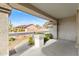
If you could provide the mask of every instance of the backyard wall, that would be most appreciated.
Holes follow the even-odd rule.
[[[64,18],[59,20],[58,31],[58,37],[59,39],[68,40],[76,41],[76,17],[75,16],[71,16],[71,17]]]

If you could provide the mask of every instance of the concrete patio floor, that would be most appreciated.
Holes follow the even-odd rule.
[[[21,56],[77,56],[78,55],[78,51],[75,47],[75,42],[67,40],[59,40],[57,41],[52,43],[40,48],[35,48],[34,46],[23,52],[24,53],[18,54]],[[18,55],[16,54],[15,54],[16,56]]]

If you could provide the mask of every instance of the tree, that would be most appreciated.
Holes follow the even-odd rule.
[[[9,24],[9,32],[12,32],[13,30],[13,25],[11,24]]]
[[[39,25],[34,25],[38,28],[41,28],[41,26]]]
[[[43,26],[43,27],[48,28],[51,26],[49,25],[53,25],[53,22],[51,21],[46,22]]]
[[[46,22],[43,26],[43,27],[48,28],[49,26],[48,27],[48,22]]]

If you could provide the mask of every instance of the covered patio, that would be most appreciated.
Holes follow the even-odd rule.
[[[33,15],[44,19],[50,21],[50,24],[53,25],[50,29],[50,31],[53,35],[54,37],[53,39],[48,41],[48,42],[45,43],[47,44],[43,44],[43,39],[42,35],[43,37],[42,33],[40,36],[39,34],[37,38],[35,35],[34,39],[38,39],[35,42],[36,44],[32,47],[28,49],[25,48],[27,44],[21,45],[22,44],[18,45],[21,46],[17,49],[15,49],[16,53],[13,55],[17,56],[21,56],[19,55],[24,56],[78,56],[79,54],[79,8],[78,4],[73,3],[69,4],[66,4],[62,3],[64,4],[58,3],[60,4],[47,3],[43,4],[45,3],[37,3],[39,4],[35,3],[37,4],[33,3],[32,4],[24,3],[26,4],[20,3],[21,4],[17,3],[18,4],[14,3],[16,4],[0,4],[0,13],[1,17],[0,18],[3,20],[0,20],[1,24],[0,29],[1,27],[0,33],[1,31],[0,36],[0,43],[3,43],[0,46],[0,56],[1,55],[7,55],[9,54],[8,47],[8,18],[11,13],[11,10],[14,9],[20,10],[22,11]],[[3,52],[1,52],[1,51],[5,51]],[[41,39],[39,38],[42,37]],[[38,43],[37,41],[38,40]],[[42,43],[39,43],[40,42]],[[3,44],[4,43],[6,44]]]

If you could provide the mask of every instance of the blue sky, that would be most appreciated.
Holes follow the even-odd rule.
[[[9,20],[11,20],[11,24],[12,22],[13,26],[24,25],[33,24],[37,24],[41,26],[46,22],[47,22],[47,21],[43,19],[32,15],[24,12],[13,9],[10,16],[9,15]]]

